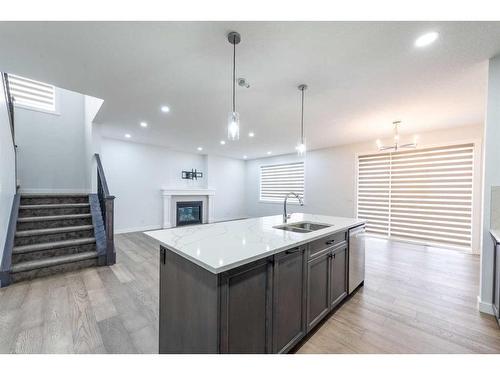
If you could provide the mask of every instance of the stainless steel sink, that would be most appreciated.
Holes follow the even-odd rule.
[[[293,223],[276,226],[273,228],[289,231],[301,233],[307,233],[326,228],[330,227],[331,225],[309,222],[300,222],[298,223]]]

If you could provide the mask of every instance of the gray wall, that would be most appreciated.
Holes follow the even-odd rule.
[[[356,158],[358,154],[376,152],[375,142],[365,142],[307,152],[305,160],[305,206],[290,205],[289,212],[299,212],[325,214],[337,216],[354,217],[356,213]],[[466,127],[458,127],[419,134],[419,147],[428,147],[466,142],[474,142],[475,146],[474,170],[477,172],[474,177],[473,228],[472,251],[478,254],[480,249],[481,217],[481,180],[480,173],[482,166],[482,126],[470,126]],[[248,216],[254,217],[278,214],[282,214],[283,208],[282,203],[264,203],[259,201],[260,177],[260,165],[275,164],[300,160],[296,154],[281,156],[264,158],[248,161],[246,168],[246,209]],[[393,139],[385,139],[383,143],[389,143]],[[401,139],[406,139],[404,134]]]
[[[0,88],[0,175],[0,263],[2,258],[3,254],[7,231],[12,205],[14,195],[16,190],[15,185],[15,156],[10,125],[8,117],[8,112],[3,88]]]
[[[489,67],[487,105],[486,122],[484,129],[484,152],[483,156],[484,162],[483,189],[483,213],[482,244],[481,265],[480,310],[488,313],[492,312],[493,264],[493,242],[489,233],[490,225],[491,190],[492,186],[500,185],[500,86],[500,55],[490,60]]]
[[[247,216],[246,212],[245,197],[245,161],[230,158],[215,156],[207,156],[207,165],[208,187],[217,191],[214,197],[214,220],[219,221],[243,218]]]
[[[56,98],[57,114],[48,113],[16,107],[16,139],[18,147],[18,178],[20,182],[22,192],[85,192],[89,190],[88,175],[88,162],[86,158],[84,100],[84,95],[66,90],[56,88]]]
[[[162,187],[205,188],[207,183],[206,177],[199,180],[181,180],[180,175],[182,170],[189,170],[193,167],[206,173],[206,159],[203,155],[173,151],[166,148],[126,141],[102,138],[100,144],[100,152],[110,193],[116,196],[115,203],[115,231],[122,232],[156,229],[161,228],[163,213],[163,205],[160,191]]]
[[[110,193],[116,196],[115,203],[115,231],[120,232],[141,231],[161,228],[163,220],[163,204],[160,189],[165,188],[213,188],[217,190],[214,199],[214,221],[240,218],[245,216],[244,193],[245,162],[238,160],[177,151],[162,147],[106,138],[100,138],[100,151]],[[196,180],[181,180],[181,170],[189,170],[193,168],[203,172],[203,178]]]

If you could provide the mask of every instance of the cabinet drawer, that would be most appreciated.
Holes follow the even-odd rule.
[[[311,242],[309,245],[309,258],[313,257],[321,252],[326,249],[340,244],[341,243],[346,241],[347,232],[343,231],[345,232],[340,232],[327,236]]]

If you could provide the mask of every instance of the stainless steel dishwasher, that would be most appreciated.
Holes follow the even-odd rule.
[[[365,251],[366,233],[365,224],[349,229],[349,255],[348,292],[350,294],[360,285],[364,282],[365,274]]]

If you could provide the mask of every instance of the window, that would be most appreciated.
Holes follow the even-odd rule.
[[[18,76],[9,74],[8,79],[11,96],[14,101],[15,105],[40,110],[55,112],[55,87],[52,85]]]
[[[367,220],[367,231],[376,234],[388,237],[396,237],[431,244],[443,245],[470,249],[472,238],[473,149],[473,144],[459,145],[398,152],[366,155],[358,157],[357,216]]]
[[[295,162],[286,164],[261,166],[260,177],[260,200],[268,202],[282,202],[288,192],[294,192],[303,198],[304,196],[304,162]],[[297,198],[291,196],[288,201],[298,203]]]

